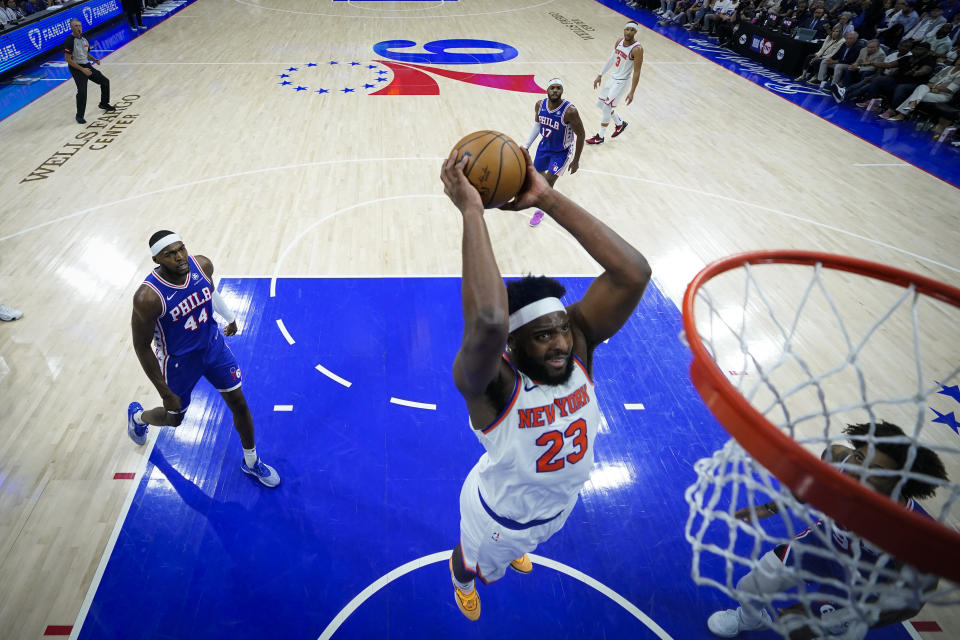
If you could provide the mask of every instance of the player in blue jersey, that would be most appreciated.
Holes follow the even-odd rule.
[[[738,582],[736,591],[741,594],[772,594],[785,591],[812,580],[818,581],[805,589],[808,594],[817,594],[819,600],[810,606],[828,632],[830,638],[857,640],[866,634],[868,627],[853,608],[845,606],[851,599],[853,591],[837,587],[836,582],[849,585],[866,581],[853,574],[884,561],[887,570],[896,570],[896,560],[881,560],[883,552],[838,526],[818,521],[815,526],[797,535],[792,543],[780,545],[760,558],[759,565]],[[822,459],[837,465],[842,472],[859,478],[867,468],[866,483],[878,492],[891,497],[900,483],[899,501],[906,509],[927,515],[915,500],[932,497],[937,489],[937,481],[947,481],[946,470],[938,455],[929,448],[917,445],[907,481],[903,479],[911,447],[902,429],[891,423],[880,421],[872,426],[868,423],[848,425],[844,430],[853,448],[834,444],[823,452]],[[739,608],[717,611],[708,618],[708,628],[715,636],[732,638],[741,632],[766,628],[771,620],[760,600],[742,596]],[[871,606],[880,612],[873,628],[905,621],[918,613],[924,602],[904,586],[898,593],[889,589],[874,598]],[[803,640],[822,637],[805,623],[806,607],[800,602],[780,611],[779,616],[786,624],[787,616],[795,615],[799,620],[790,635],[791,640]],[[763,505],[741,509],[733,515],[749,523],[754,514],[761,519],[778,513],[777,502],[770,502]],[[924,591],[936,588],[936,577],[923,575],[921,580]]]
[[[134,297],[132,328],[134,349],[144,371],[161,396],[162,406],[145,411],[139,403],[133,401],[128,408],[128,435],[139,445],[145,444],[148,425],[177,427],[181,423],[190,401],[191,392],[200,377],[205,377],[221,394],[233,415],[234,426],[240,436],[243,452],[242,471],[271,489],[281,482],[278,473],[259,459],[255,448],[253,419],[241,389],[241,370],[224,337],[237,334],[236,318],[216,290],[213,280],[214,269],[210,260],[200,255],[190,255],[178,234],[165,230],[154,233],[149,242],[154,261],[158,266],[143,280]],[[213,316],[214,311],[229,323],[222,334]]]
[[[534,164],[536,170],[544,176],[551,188],[568,167],[571,175],[579,169],[579,159],[584,145],[585,133],[579,113],[571,102],[563,100],[563,82],[558,78],[552,78],[547,87],[547,98],[539,100],[535,105],[534,124],[526,141],[522,146],[528,150],[539,135],[541,140],[537,148]],[[530,226],[536,226],[543,220],[544,212],[538,209],[529,222]],[[574,149],[574,136],[577,143]]]

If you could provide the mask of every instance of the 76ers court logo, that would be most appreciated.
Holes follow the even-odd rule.
[[[412,50],[418,43],[408,40],[386,40],[373,45],[373,51],[382,58],[370,61],[336,60],[311,62],[288,68],[279,74],[279,86],[299,93],[323,95],[347,95],[361,93],[369,95],[439,95],[440,89],[435,77],[441,77],[468,84],[509,91],[540,94],[546,91],[536,83],[532,74],[498,74],[466,72],[441,67],[436,65],[472,65],[498,63],[516,58],[519,51],[507,44],[490,40],[466,39],[446,39],[424,43],[422,51]]]

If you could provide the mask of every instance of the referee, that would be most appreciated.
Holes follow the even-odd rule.
[[[91,81],[100,85],[101,93],[100,101],[98,107],[106,111],[116,111],[115,107],[109,104],[110,82],[101,72],[93,68],[93,63],[98,64],[102,61],[89,53],[89,43],[82,35],[82,24],[77,18],[70,21],[72,34],[65,40],[65,59],[77,86],[76,101],[77,106],[76,121],[81,124],[85,124],[84,114],[86,106],[87,92],[87,82]]]

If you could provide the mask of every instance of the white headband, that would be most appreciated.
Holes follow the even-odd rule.
[[[564,305],[558,298],[552,297],[548,297],[533,302],[525,306],[513,313],[509,315],[509,332],[512,333],[516,330],[534,320],[545,315],[558,311],[565,311]]]
[[[166,247],[176,242],[182,242],[182,239],[175,233],[171,233],[164,236],[154,243],[151,247],[152,256],[155,257]]]
[[[635,21],[630,21],[626,23],[625,28],[631,27],[637,30],[638,30],[638,23],[634,22]]]
[[[548,82],[547,87],[554,85],[559,85],[562,89],[564,87],[562,80],[559,78],[553,78]]]

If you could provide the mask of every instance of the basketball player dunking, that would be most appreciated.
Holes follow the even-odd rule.
[[[626,105],[632,104],[643,61],[643,49],[636,37],[638,27],[637,23],[631,21],[624,26],[624,37],[617,42],[610,57],[594,81],[594,90],[601,84],[603,74],[613,67],[613,72],[601,90],[597,100],[602,112],[601,125],[596,135],[586,140],[587,144],[603,144],[604,135],[612,117],[615,123],[614,131],[611,137],[617,137],[629,124],[613,111],[628,88],[626,83],[630,82],[630,89],[626,96]]]
[[[206,377],[221,394],[233,415],[234,426],[240,436],[243,452],[242,471],[271,489],[281,482],[276,470],[259,460],[255,447],[253,420],[241,388],[241,369],[223,337],[237,333],[236,319],[216,290],[213,281],[214,268],[210,260],[201,255],[189,256],[180,236],[170,231],[159,231],[150,238],[149,245],[157,267],[147,275],[135,294],[132,321],[132,330],[134,349],[142,368],[161,396],[163,406],[144,411],[140,403],[134,402],[128,406],[128,434],[138,446],[145,443],[148,425],[176,427],[180,425],[189,404],[192,390],[201,376]],[[213,316],[214,310],[229,323],[222,334]]]
[[[563,82],[558,78],[550,79],[547,89],[547,98],[539,100],[535,105],[534,124],[523,147],[528,150],[538,136],[542,136],[535,155],[534,165],[552,187],[568,166],[571,174],[577,172],[585,137],[584,128],[577,109],[568,101],[563,100]],[[536,226],[543,220],[544,212],[537,209],[529,221],[530,226]],[[576,144],[574,149],[574,136],[576,136]]]
[[[601,419],[592,377],[592,355],[596,346],[622,328],[638,304],[652,273],[644,256],[594,216],[549,186],[524,149],[527,165],[525,185],[515,200],[501,208],[515,211],[537,206],[571,234],[605,270],[591,284],[581,300],[564,306],[564,286],[552,278],[528,276],[505,285],[495,261],[480,195],[463,174],[467,159],[458,159],[455,150],[444,163],[441,176],[445,191],[463,215],[462,298],[465,328],[453,368],[454,383],[466,401],[470,424],[486,451],[467,476],[460,494],[460,540],[449,559],[457,605],[470,621],[480,618],[480,604],[474,580],[478,575],[486,584],[502,577],[509,566],[524,574],[533,570],[528,554],[563,527],[594,464],[594,439]]]

